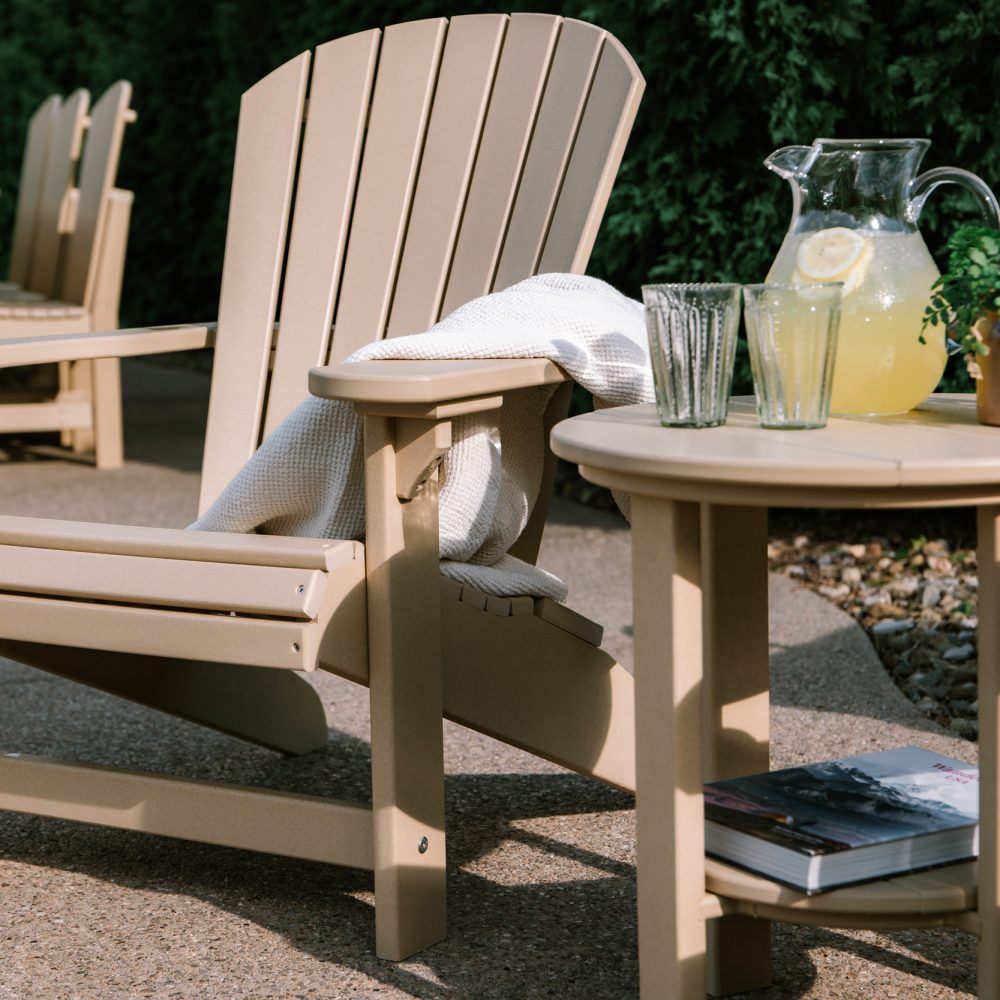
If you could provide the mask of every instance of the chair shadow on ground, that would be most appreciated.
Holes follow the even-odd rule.
[[[379,961],[373,954],[374,920],[371,874],[332,866],[14,814],[0,814],[1,858],[52,872],[78,873],[123,890],[186,897],[256,925],[322,965],[316,976],[336,983],[338,967],[418,998],[517,998],[585,996],[618,1000],[638,996],[635,925],[635,871],[631,851],[631,797],[569,773],[453,773],[446,779],[449,867],[449,934],[445,940],[402,964]],[[298,758],[286,758],[72,685],[5,664],[3,729],[22,751],[58,755],[86,746],[88,759],[244,783],[362,800],[370,794],[370,747],[364,740],[332,728],[327,749]],[[745,997],[772,1000],[806,996],[815,983],[818,968],[811,952],[837,951],[956,990],[971,990],[976,940],[956,932],[899,932],[873,939],[827,928],[776,928],[776,985]],[[39,697],[50,705],[45,731],[31,729]],[[63,689],[60,700],[49,697],[56,683]]]
[[[747,1000],[776,1000],[803,996],[811,987],[817,971],[809,952],[841,952],[850,959],[860,958],[890,972],[907,974],[928,985],[934,984],[960,995],[976,996],[975,968],[977,941],[972,935],[950,930],[913,930],[882,932],[876,940],[873,931],[861,935],[841,930],[816,927],[793,927],[787,925],[778,929],[779,943],[783,960],[782,981],[770,989],[744,995]],[[876,972],[866,983],[859,977],[856,988],[861,991],[850,996],[875,996],[880,993]],[[926,996],[951,996],[927,988]]]
[[[637,994],[634,866],[603,847],[579,846],[572,837],[538,832],[531,821],[562,816],[571,829],[579,815],[630,814],[632,797],[568,773],[450,774],[446,782],[449,841],[449,936],[408,963],[395,964],[375,958],[372,877],[368,872],[12,813],[0,814],[0,861],[35,866],[58,876],[49,886],[57,891],[59,873],[77,873],[123,890],[190,898],[255,924],[325,966],[315,971],[317,981],[336,982],[337,968],[354,971],[418,998],[572,996],[577,976],[580,995],[623,997]],[[22,752],[71,758],[364,801],[370,797],[370,746],[363,740],[332,728],[327,749],[290,759],[4,661],[1,671],[3,743]],[[483,959],[488,953],[493,992],[482,992]],[[44,730],[37,726],[39,703],[48,703]],[[574,872],[567,878],[551,871],[560,865]],[[201,920],[200,907],[192,907],[192,920]],[[107,894],[97,888],[94,905]]]

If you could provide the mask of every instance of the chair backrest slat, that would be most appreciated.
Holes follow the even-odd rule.
[[[78,185],[79,193],[75,225],[66,242],[65,261],[58,285],[58,296],[66,301],[90,307],[89,297],[93,294],[98,261],[97,248],[107,214],[108,199],[116,178],[124,132],[130,116],[131,83],[120,80],[107,89],[91,110],[86,139],[81,159]]]
[[[449,27],[412,206],[386,333],[390,337],[426,331],[438,318],[469,184],[472,175],[503,37],[510,19],[503,15],[452,17]]]
[[[463,303],[490,291],[502,249],[508,221],[519,183],[550,64],[562,22],[560,18],[536,14],[513,14],[506,35],[475,168],[442,307],[442,314],[447,314]]]
[[[643,91],[642,77],[634,61],[618,40],[609,34],[604,41],[597,70],[559,195],[559,201],[553,215],[538,268],[540,273],[567,271],[581,274],[587,265]]]
[[[269,390],[262,437],[266,437],[308,393],[307,380],[309,368],[325,362],[329,348],[335,297],[341,271],[381,35],[378,29],[335,40],[316,49],[309,95],[309,109],[305,132],[281,306],[280,329]]]
[[[533,274],[537,271],[566,170],[606,33],[592,25],[577,21],[565,21],[561,30],[516,199],[492,290],[500,290]]]
[[[215,369],[220,376],[213,379],[206,435],[199,512],[203,512],[256,448],[266,384],[291,197],[297,163],[310,53],[306,52],[278,68],[243,95],[236,148],[216,342]]]
[[[26,288],[52,298],[57,291],[63,235],[59,229],[67,196],[75,180],[75,167],[79,156],[91,97],[86,89],[78,89],[63,101],[59,109],[47,156],[38,212],[38,226],[32,250],[31,261]]]
[[[335,317],[335,333],[330,359],[335,362],[384,334],[426,131],[447,24],[446,19],[431,19],[390,26],[384,33],[345,265]]]
[[[21,169],[15,220],[13,232],[9,272],[10,280],[22,286],[26,285],[29,275],[32,250],[36,234],[45,166],[62,99],[60,95],[52,95],[43,102],[29,120]]]

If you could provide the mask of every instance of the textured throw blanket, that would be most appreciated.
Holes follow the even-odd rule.
[[[352,355],[346,362],[392,359],[548,358],[563,368],[603,406],[647,402],[654,398],[642,304],[626,297],[599,280],[579,275],[545,274],[464,304],[425,333],[374,343]],[[545,445],[541,422],[553,385],[510,392],[503,408],[453,420],[453,445],[440,467],[440,545],[442,574],[495,596],[533,595],[565,600],[567,587],[555,576],[506,554],[526,524],[538,493]],[[351,404],[309,397],[269,437],[192,529],[362,539],[365,528],[362,423]]]

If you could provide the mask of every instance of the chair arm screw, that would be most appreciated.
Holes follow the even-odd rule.
[[[426,853],[429,847],[429,843],[428,838],[425,836],[419,840],[418,845],[418,852],[422,854]]]

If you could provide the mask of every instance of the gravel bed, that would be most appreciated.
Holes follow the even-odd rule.
[[[770,567],[800,582],[845,610],[865,629],[893,681],[923,713],[958,736],[975,741],[978,733],[977,668],[977,567],[970,513],[965,511],[955,512],[934,511],[923,523],[940,533],[916,534],[922,524],[918,513],[862,516],[853,522],[845,513],[822,512],[817,526],[804,527],[805,518],[772,517],[768,551]]]

